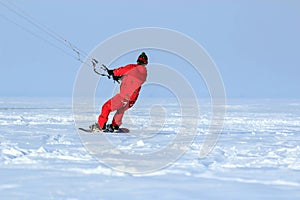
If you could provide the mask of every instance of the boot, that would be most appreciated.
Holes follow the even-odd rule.
[[[106,131],[111,132],[117,132],[119,128],[119,126],[114,126],[111,124],[107,124],[106,127]]]
[[[99,127],[98,123],[94,123],[96,124],[93,124],[89,126],[90,130],[92,130],[94,132],[102,132],[103,130],[103,129]]]

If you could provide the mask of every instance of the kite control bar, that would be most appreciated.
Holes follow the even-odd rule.
[[[93,58],[92,61],[93,69],[95,73],[102,76],[106,76],[109,79],[113,78],[113,80],[119,83],[120,83],[119,80],[122,77],[113,76],[115,75],[106,74],[102,73],[97,70],[97,66],[98,62],[97,60]],[[102,69],[104,72],[105,70],[108,74],[109,69],[105,66],[107,65],[101,64],[103,65],[99,68]]]

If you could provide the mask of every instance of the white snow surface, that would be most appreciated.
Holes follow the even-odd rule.
[[[227,110],[224,127],[217,143],[212,152],[206,158],[199,158],[199,151],[209,125],[211,116],[209,101],[205,100],[199,100],[200,113],[196,136],[186,153],[175,162],[170,164],[164,168],[147,174],[132,174],[109,168],[106,164],[102,163],[86,150],[77,132],[72,111],[72,99],[60,98],[1,98],[0,99],[0,200],[23,199],[149,199],[271,199],[300,199],[300,100],[228,100]],[[136,124],[142,126],[149,123],[149,107],[161,105],[168,117],[159,137],[154,137],[149,144],[146,137],[134,138],[124,135],[120,136],[114,135],[112,139],[121,150],[148,151],[156,148],[161,149],[166,145],[168,140],[173,138],[179,122],[180,113],[171,101],[150,100],[141,100],[128,114],[135,117]],[[137,129],[126,127],[132,129],[130,134],[139,135]],[[87,114],[98,116],[96,112]],[[98,102],[99,110],[102,103]]]

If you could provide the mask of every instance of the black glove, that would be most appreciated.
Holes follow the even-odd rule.
[[[107,72],[110,76],[114,76],[114,75],[113,71],[115,70],[107,70]]]
[[[119,83],[120,83],[119,80],[123,77],[119,76],[114,76],[113,74],[113,80]]]
[[[113,80],[119,83],[121,83],[119,81],[121,78],[121,76],[115,76],[113,72],[115,70],[109,70],[108,68],[107,73],[110,75],[108,76],[112,76]]]

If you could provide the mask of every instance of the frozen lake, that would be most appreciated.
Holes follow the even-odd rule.
[[[212,152],[206,158],[199,158],[199,150],[201,146],[210,122],[210,109],[208,101],[200,101],[200,118],[195,138],[183,156],[161,169],[145,174],[133,174],[113,169],[102,163],[87,151],[77,131],[74,120],[72,109],[72,99],[56,98],[0,98],[0,199],[140,199],[277,199],[300,199],[300,100],[228,100],[227,110],[224,127],[218,142]],[[171,102],[167,101],[157,107],[159,100],[146,100],[140,99],[135,108],[128,113],[137,127],[128,127],[128,121],[124,120],[124,126],[131,129],[130,135],[112,135],[108,136],[113,145],[123,151],[132,151],[145,153],[159,149],[163,149],[175,136],[177,132],[177,125],[180,121],[180,113],[175,105]],[[149,109],[156,105],[152,114],[159,119],[160,113],[164,113],[167,118],[158,134],[149,136],[141,133],[139,128],[149,124]],[[86,113],[91,119],[91,123],[95,122],[97,113]],[[154,120],[155,124],[159,124],[160,120]],[[98,101],[99,107],[102,102]]]

